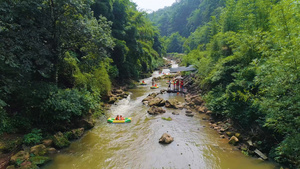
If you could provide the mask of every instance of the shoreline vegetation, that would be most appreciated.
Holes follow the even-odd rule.
[[[191,98],[200,101],[194,106],[189,106],[186,115],[192,117],[194,111],[210,114],[209,120],[213,129],[220,133],[221,138],[228,139],[246,155],[252,155],[273,160],[287,168],[300,168],[300,73],[299,2],[292,0],[205,0],[201,1],[181,0],[168,7],[149,14],[137,10],[137,5],[129,0],[105,0],[85,1],[63,0],[2,0],[0,4],[0,149],[0,169],[6,167],[11,159],[13,164],[9,168],[37,168],[49,160],[46,155],[55,152],[60,148],[64,147],[94,125],[94,119],[102,115],[107,107],[106,102],[113,103],[128,95],[125,89],[134,87],[138,79],[150,76],[153,71],[167,64],[163,57],[172,57],[184,66],[193,65],[197,70],[195,74],[183,73],[181,75],[189,78],[187,86]],[[167,106],[184,108],[184,103],[174,103],[169,100]],[[149,112],[154,113],[163,113],[159,106],[153,106]]]

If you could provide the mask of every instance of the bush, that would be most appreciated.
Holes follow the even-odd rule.
[[[90,93],[91,92],[84,91],[80,91],[76,89],[68,89],[64,90],[60,90],[49,98],[46,101],[44,110],[45,110],[43,121],[44,120],[48,121],[48,123],[54,123],[67,121],[71,121],[73,118],[80,117],[83,115],[88,113],[90,109],[94,109],[98,107],[97,99],[94,98]]]
[[[31,133],[29,133],[24,136],[24,140],[23,143],[27,145],[35,145],[41,142],[42,138],[43,140],[42,134],[40,129],[35,129],[37,128],[33,129],[32,129]]]

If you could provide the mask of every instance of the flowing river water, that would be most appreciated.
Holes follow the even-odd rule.
[[[189,168],[196,169],[275,169],[276,167],[273,163],[261,161],[255,158],[245,156],[239,151],[229,144],[227,139],[221,139],[217,133],[209,127],[208,122],[201,119],[206,115],[196,113],[194,117],[189,117],[185,116],[185,110],[170,109],[166,108],[166,113],[156,116],[152,116],[147,113],[149,107],[142,104],[142,100],[149,94],[167,88],[166,80],[158,81],[159,89],[149,89],[150,85],[144,86],[139,86],[135,89],[129,90],[131,94],[127,99],[123,99],[113,105],[105,117],[100,118],[98,122],[94,128],[86,132],[82,138],[72,143],[70,147],[55,155],[54,160],[43,168],[46,169],[101,169],[112,168],[145,169],[160,168],[185,169]],[[106,117],[115,117],[118,113],[126,117],[132,117],[132,122],[124,124],[110,124],[106,122]],[[158,141],[163,133],[168,133],[175,139],[172,143],[168,145],[159,144]],[[173,93],[171,94],[168,93],[157,96],[166,99],[174,98],[181,102],[184,102],[184,96]],[[144,79],[147,84],[151,84],[152,77]],[[165,121],[161,117],[171,117],[173,121]],[[154,72],[153,76],[159,76],[158,72]],[[181,114],[173,115],[172,112],[177,112]]]

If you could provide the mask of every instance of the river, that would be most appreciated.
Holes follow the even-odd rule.
[[[188,168],[197,169],[273,169],[277,167],[272,162],[266,162],[250,157],[246,156],[227,143],[228,139],[221,139],[217,133],[209,127],[208,122],[201,119],[206,115],[196,113],[195,117],[189,117],[185,116],[185,110],[166,109],[166,113],[156,116],[152,116],[147,113],[148,107],[142,104],[142,100],[149,94],[153,92],[157,92],[161,89],[168,87],[165,80],[158,81],[159,89],[150,89],[149,85],[145,86],[138,86],[137,88],[129,90],[130,94],[128,98],[122,100],[111,106],[105,117],[101,117],[94,128],[86,132],[82,138],[73,142],[69,148],[63,150],[54,156],[54,160],[43,168],[46,169],[97,169],[116,168],[141,169],[160,168],[184,169]],[[132,117],[132,122],[125,124],[110,124],[106,122],[106,117],[115,117],[118,113],[126,117]],[[157,143],[163,133],[168,133],[174,138],[174,142],[168,145],[164,145]],[[184,103],[184,96],[180,95],[167,93],[157,96],[166,99],[174,98]],[[147,84],[151,84],[152,77],[144,79]],[[161,117],[171,117],[173,121],[165,121]],[[158,72],[154,72],[153,76],[159,76]],[[173,115],[172,112],[179,112],[179,115]]]

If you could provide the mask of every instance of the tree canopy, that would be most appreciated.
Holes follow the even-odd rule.
[[[197,78],[197,84],[202,90],[208,107],[215,115],[233,119],[238,125],[247,130],[254,129],[258,127],[262,137],[258,141],[265,143],[259,147],[266,152],[278,162],[288,165],[292,168],[300,168],[300,146],[298,142],[300,125],[300,108],[299,88],[300,84],[299,29],[300,7],[298,1],[288,0],[235,0],[195,1],[183,0],[170,7],[152,13],[149,17],[161,30],[162,35],[168,36],[166,41],[172,41],[176,35],[187,37],[182,44],[182,48],[186,55],[182,58],[183,64],[188,65],[193,64],[198,69]],[[190,8],[189,13],[181,13],[180,9],[187,9],[188,3],[196,8]],[[167,47],[167,52],[177,52],[177,48],[172,50],[173,45]],[[181,21],[176,21],[177,16]]]

